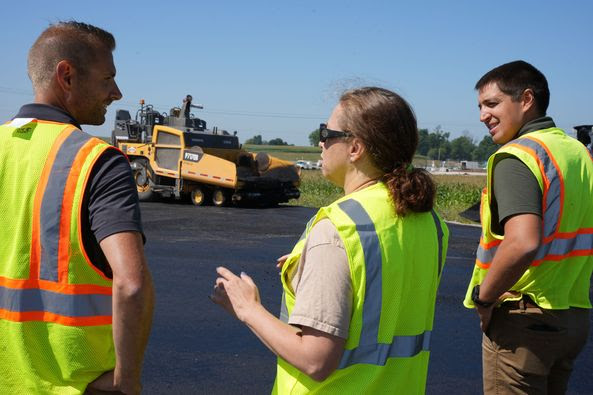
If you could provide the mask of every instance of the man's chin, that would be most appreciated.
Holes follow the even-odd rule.
[[[499,145],[503,145],[507,143],[512,140],[514,136],[506,136],[504,135],[498,136],[494,135],[496,136],[492,136],[492,139],[495,144]]]
[[[78,122],[82,125],[86,125],[99,126],[104,124],[105,122],[105,116],[97,116],[93,117],[89,117],[88,119]]]
[[[501,145],[506,143],[504,134],[500,133],[498,133],[491,136],[492,140],[495,144]]]

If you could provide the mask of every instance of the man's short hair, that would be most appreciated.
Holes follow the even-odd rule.
[[[522,60],[518,60],[498,66],[487,73],[476,83],[475,89],[478,90],[491,83],[496,83],[499,89],[504,93],[510,96],[513,101],[518,101],[525,90],[530,89],[533,91],[536,105],[541,116],[545,115],[549,104],[549,99],[550,95],[547,81],[544,75],[540,71],[530,64]]]
[[[29,51],[28,58],[28,73],[33,85],[34,89],[45,88],[51,80],[57,64],[63,60],[68,60],[79,73],[84,74],[101,50],[112,52],[115,48],[115,40],[112,34],[104,30],[89,24],[73,21],[63,21],[51,25],[39,36]]]

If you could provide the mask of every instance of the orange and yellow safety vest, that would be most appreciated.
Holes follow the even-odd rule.
[[[0,393],[83,393],[88,383],[104,372],[115,368],[115,358],[112,334],[112,281],[91,263],[84,249],[81,232],[81,209],[85,188],[94,163],[104,151],[113,147],[82,132],[72,125],[33,119],[16,119],[0,127],[0,201],[3,205],[0,215],[0,372]]]
[[[483,191],[481,203],[482,232],[473,273],[464,302],[465,307],[472,308],[471,292],[476,284],[481,284],[489,269],[498,248],[504,237],[495,233],[491,226],[492,182],[492,170],[497,161],[506,156],[514,156],[523,162],[535,176],[542,190],[543,217],[542,242],[531,265],[511,289],[530,296],[540,307],[548,309],[567,309],[571,307],[591,308],[589,297],[590,280],[593,268],[593,162],[588,151],[582,144],[555,127],[526,134],[506,144],[489,158],[487,187]]]

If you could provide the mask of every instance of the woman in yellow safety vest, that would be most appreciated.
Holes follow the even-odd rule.
[[[212,298],[246,324],[278,358],[277,374],[273,392],[281,394],[320,393],[424,393],[437,288],[446,254],[448,237],[447,227],[433,209],[435,186],[425,170],[413,168],[411,164],[418,142],[416,119],[409,105],[397,94],[381,88],[369,87],[345,92],[326,123],[320,126],[320,145],[322,149],[322,173],[328,180],[344,189],[345,196],[318,211],[307,225],[303,235],[290,254],[279,259],[283,289],[281,318],[276,318],[261,305],[257,288],[251,278],[242,272],[239,277],[221,266],[217,270],[218,276]]]

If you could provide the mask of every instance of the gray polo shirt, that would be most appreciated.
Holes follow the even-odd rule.
[[[122,232],[133,231],[141,233],[145,241],[142,228],[138,196],[128,160],[120,151],[110,149],[104,152],[98,159],[92,169],[83,197],[81,219],[81,230],[84,247],[92,263],[110,278],[112,277],[111,269],[100,247],[99,242],[110,235]],[[22,107],[14,118],[32,118],[63,123],[71,124],[82,130],[77,121],[69,114],[62,109],[47,105],[39,104],[28,104]]]

